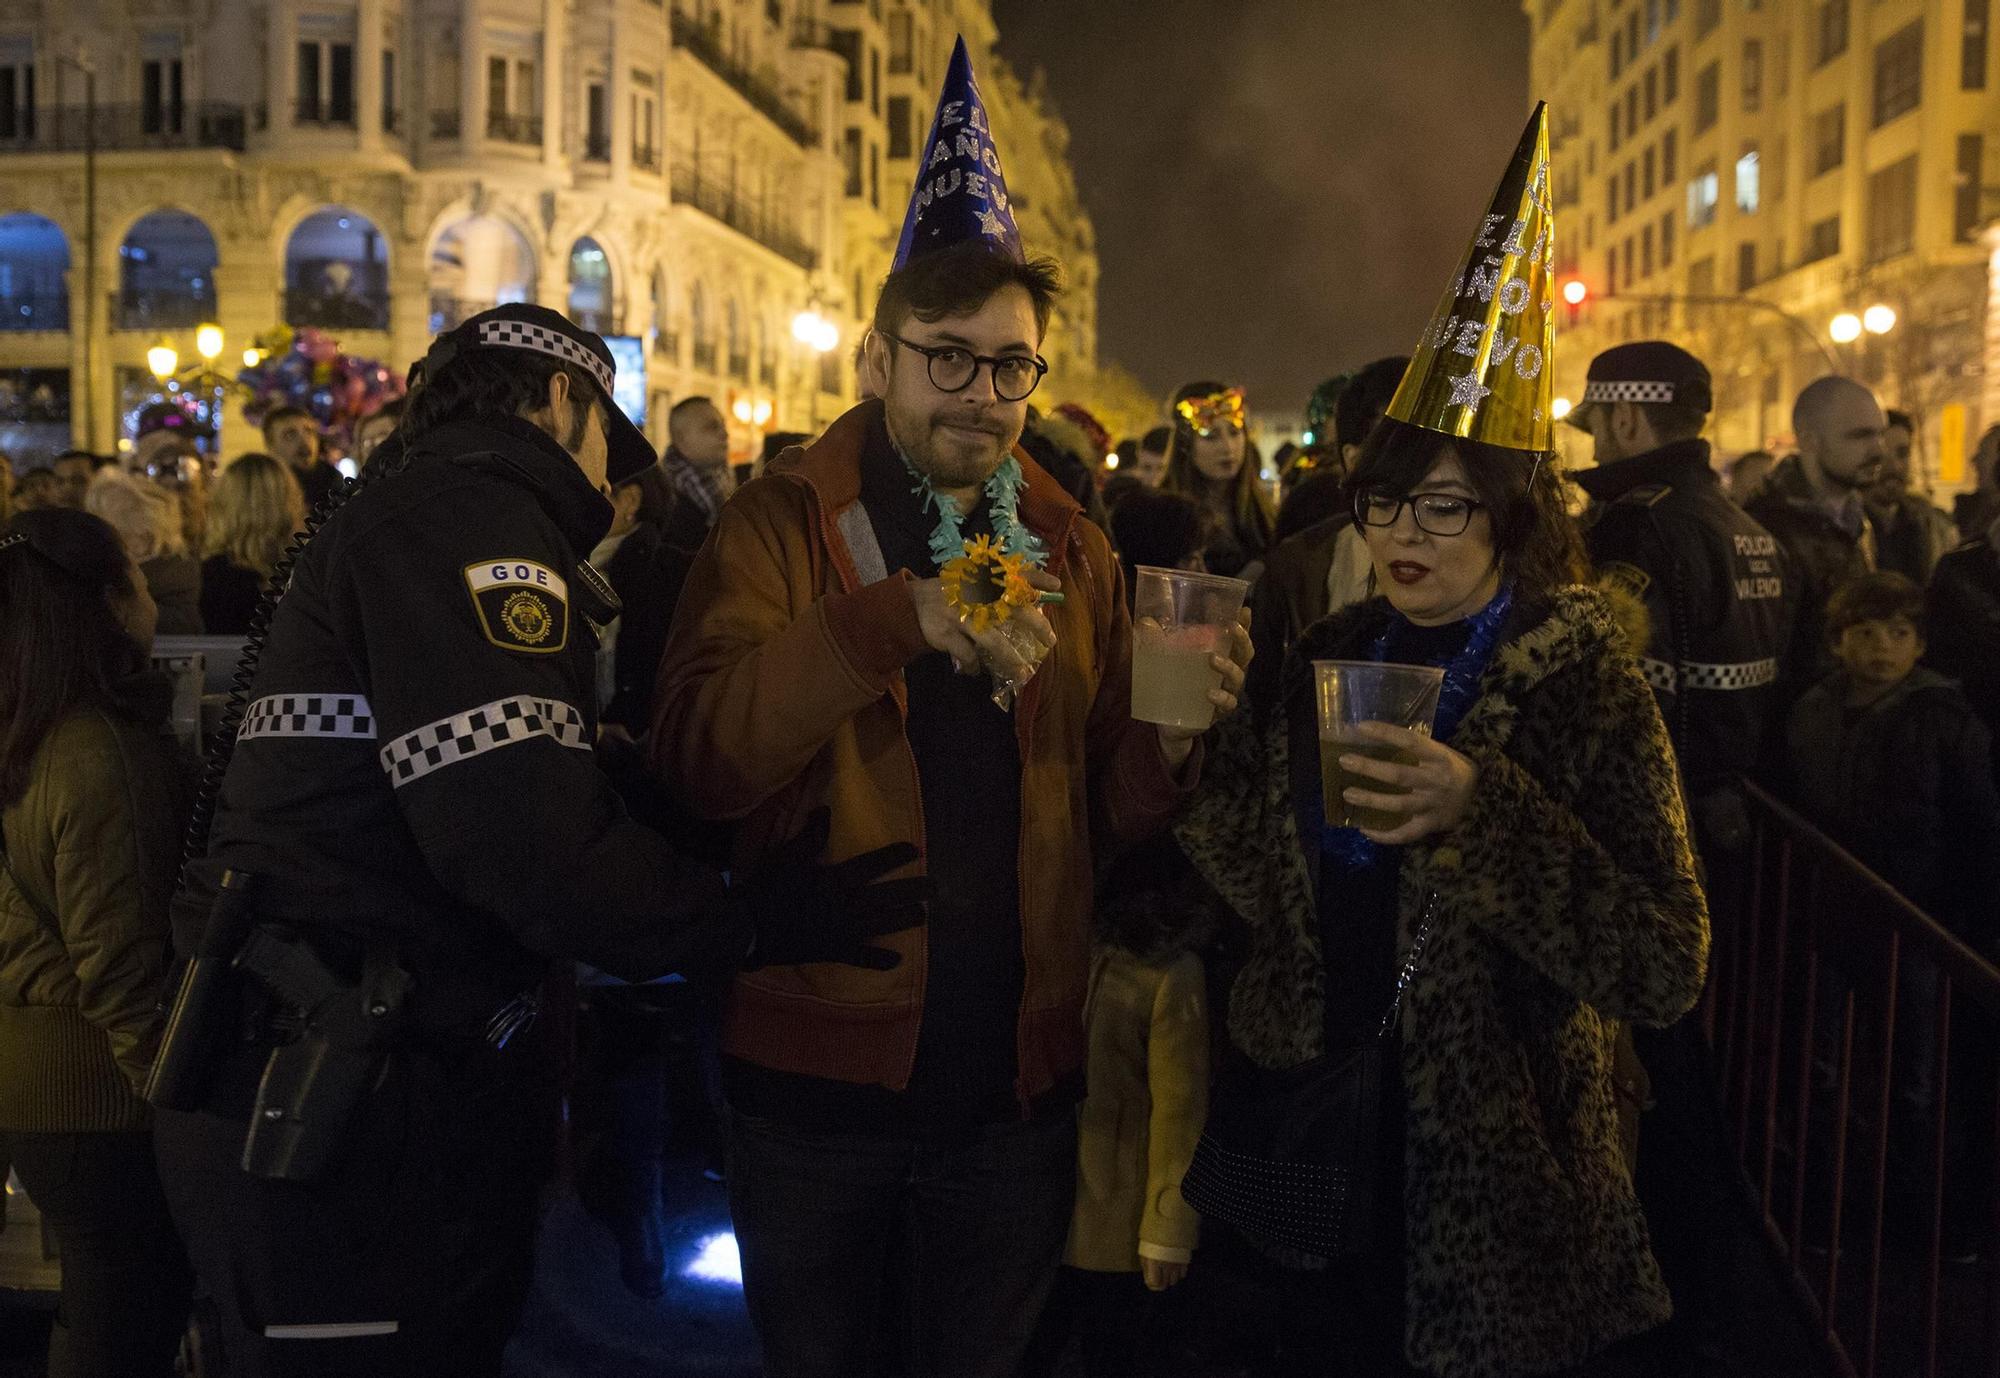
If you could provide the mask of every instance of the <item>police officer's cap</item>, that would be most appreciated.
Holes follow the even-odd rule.
[[[1691,406],[1706,414],[1713,409],[1711,376],[1701,361],[1687,351],[1666,341],[1642,341],[1616,346],[1599,353],[1590,364],[1583,398],[1566,419],[1571,425],[1587,430],[1593,407],[1623,401],[1643,404]]]
[[[425,377],[435,377],[463,352],[494,349],[519,350],[550,356],[576,367],[596,382],[607,429],[609,482],[614,487],[630,480],[658,461],[657,455],[643,434],[618,405],[612,392],[617,365],[608,347],[597,333],[582,329],[554,310],[531,304],[506,304],[474,315],[455,328],[436,337],[421,366]]]

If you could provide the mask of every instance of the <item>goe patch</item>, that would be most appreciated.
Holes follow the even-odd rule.
[[[522,559],[499,559],[476,562],[465,567],[464,574],[482,631],[491,644],[506,650],[534,654],[551,654],[566,647],[569,617],[567,581],[544,564]]]

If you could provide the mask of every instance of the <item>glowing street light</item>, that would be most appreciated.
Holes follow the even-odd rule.
[[[242,360],[245,368],[255,368],[261,363],[263,356],[262,351],[254,347],[246,347],[242,354]]]
[[[1551,413],[1554,420],[1560,421],[1566,418],[1573,411],[1573,404],[1570,398],[1564,397],[1555,397],[1551,405]]]
[[[196,344],[197,352],[205,362],[212,366],[222,353],[224,345],[224,335],[219,325],[211,324],[203,324],[196,330]]]
[[[1572,307],[1582,306],[1588,296],[1588,285],[1580,278],[1571,278],[1562,286],[1562,293],[1565,301]]]
[[[1890,307],[1884,304],[1877,304],[1867,308],[1862,317],[1862,323],[1867,332],[1878,336],[1887,334],[1894,328],[1898,320],[1897,313]]]
[[[1853,312],[1843,312],[1833,318],[1829,325],[1829,335],[1836,344],[1850,344],[1860,338],[1864,328],[1862,319]]]
[[[820,353],[827,353],[837,348],[840,340],[840,332],[837,324],[814,309],[809,308],[796,314],[792,322],[792,333],[797,341]]]
[[[733,403],[732,413],[739,422],[746,425],[751,423],[753,414],[751,402],[748,398],[739,398]]]
[[[148,349],[146,356],[147,366],[158,381],[164,383],[177,372],[179,360],[178,353],[171,344],[163,341]]]
[[[761,428],[769,424],[773,414],[773,404],[769,399],[759,398],[754,403],[751,420],[754,425]]]

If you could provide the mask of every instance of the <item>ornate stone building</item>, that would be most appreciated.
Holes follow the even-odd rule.
[[[745,456],[773,429],[808,429],[834,415],[853,393],[848,356],[891,249],[915,166],[903,141],[919,141],[956,31],[983,56],[995,35],[986,0],[69,0],[25,0],[0,15],[0,448],[44,452],[66,442],[109,451],[155,386],[145,356],[164,342],[192,361],[198,324],[222,325],[227,370],[254,337],[280,323],[324,328],[349,352],[404,367],[439,329],[498,301],[541,301],[623,342],[621,370],[644,363],[648,430],[663,440],[666,406],[698,392],[721,402]],[[1010,173],[1041,216],[1029,238],[1070,258],[1077,283],[1058,353],[1084,370],[1094,366],[1094,252],[1065,167],[1047,167],[1067,136],[1016,80],[996,71],[996,117],[1009,120]],[[799,338],[793,322],[812,310],[840,326],[840,344],[823,352]],[[225,452],[253,447],[257,437],[234,417],[223,427]]]

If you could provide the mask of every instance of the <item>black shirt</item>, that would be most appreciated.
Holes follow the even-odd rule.
[[[1019,1010],[1025,979],[1018,878],[1022,769],[1014,716],[994,705],[989,675],[960,676],[947,655],[930,651],[908,665],[906,734],[917,764],[923,809],[925,865],[936,890],[929,911],[923,1008],[914,1071],[905,1093],[780,1072],[732,1059],[728,1069],[730,1100],[743,1112],[824,1127],[923,1137],[960,1132],[1020,1116],[1016,1087]],[[889,570],[906,569],[922,580],[938,574],[928,546],[937,520],[878,420],[863,451],[861,500]],[[966,536],[992,533],[991,515],[983,502],[963,523]]]

